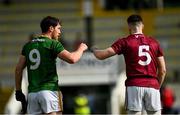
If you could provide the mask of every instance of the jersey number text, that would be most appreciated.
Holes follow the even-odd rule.
[[[37,69],[39,67],[41,58],[40,59],[40,54],[38,50],[36,49],[32,49],[29,54],[29,58],[32,63],[35,63],[32,65],[30,65],[30,69],[33,70]]]
[[[146,57],[146,60],[145,61],[141,60],[138,61],[139,64],[143,66],[150,64],[151,60],[151,56],[150,55],[147,51],[149,51],[149,46],[147,45],[141,45],[140,47],[139,45],[139,50],[138,55],[139,57],[144,56]]]

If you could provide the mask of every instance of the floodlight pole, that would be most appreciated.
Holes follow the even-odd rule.
[[[92,38],[93,32],[93,27],[92,29],[93,25],[92,21],[93,23],[92,15],[93,11],[92,0],[84,0],[83,3],[83,11],[85,19],[85,26],[86,36],[88,48],[89,51],[90,49],[93,45],[93,36]]]
[[[163,11],[164,7],[163,0],[157,0],[157,8],[159,11]]]

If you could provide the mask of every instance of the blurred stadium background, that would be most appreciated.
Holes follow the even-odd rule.
[[[14,72],[15,66],[18,60],[18,57],[21,51],[21,47],[29,40],[31,35],[38,34],[40,33],[39,23],[42,18],[48,15],[59,17],[62,21],[63,34],[61,40],[67,49],[71,51],[74,50],[74,45],[78,36],[82,40],[87,42],[90,46],[94,45],[100,48],[105,48],[112,44],[114,40],[128,34],[126,23],[126,17],[133,13],[139,13],[144,18],[145,28],[144,33],[156,37],[160,42],[164,50],[167,66],[167,75],[165,80],[165,84],[171,87],[175,91],[176,100],[173,106],[176,107],[180,107],[180,91],[178,90],[180,87],[180,55],[179,51],[180,45],[180,0],[0,0],[0,74],[0,113],[5,113],[5,108],[14,89]],[[112,107],[111,100],[113,102],[111,98],[113,88],[117,86],[119,77],[123,71],[124,66],[121,57],[119,57],[118,62],[114,65],[120,67],[116,72],[116,77],[112,78],[111,74],[107,77],[107,81],[103,81],[103,76],[107,73],[103,69],[101,74],[93,70],[93,68],[100,69],[105,65],[99,66],[95,59],[91,60],[94,56],[90,56],[90,60],[87,64],[95,63],[90,69],[87,67],[89,71],[81,73],[82,67],[75,71],[81,71],[73,77],[74,72],[73,67],[69,67],[69,70],[63,74],[60,73],[60,81],[63,81],[61,88],[65,95],[65,113],[73,111],[72,102],[74,97],[79,93],[90,94],[95,95],[94,98],[99,101],[94,108],[94,113],[101,113],[105,114],[112,113],[113,108]],[[63,76],[68,76],[67,73],[73,71],[68,79]],[[77,79],[78,75],[83,75],[83,79],[81,78]],[[112,63],[110,59],[110,62],[103,62],[106,64]],[[62,69],[61,71],[63,73],[67,68]],[[99,81],[96,83],[96,75]],[[83,58],[86,61],[87,56]],[[84,81],[87,84],[83,84]],[[75,94],[72,94],[73,90]],[[122,108],[119,108],[121,112]],[[63,79],[66,79],[64,82]]]

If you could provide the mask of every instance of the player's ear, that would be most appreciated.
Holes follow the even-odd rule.
[[[142,22],[142,29],[144,29],[144,24]]]
[[[49,29],[51,32],[54,31],[54,27],[52,26],[50,26]]]

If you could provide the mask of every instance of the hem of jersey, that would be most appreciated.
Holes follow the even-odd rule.
[[[51,91],[59,91],[59,88],[41,88],[43,89],[31,90],[27,93],[36,93],[37,92],[46,90]]]
[[[158,90],[161,88],[157,87],[152,87],[144,85],[124,85],[127,87],[139,87],[152,88]]]

